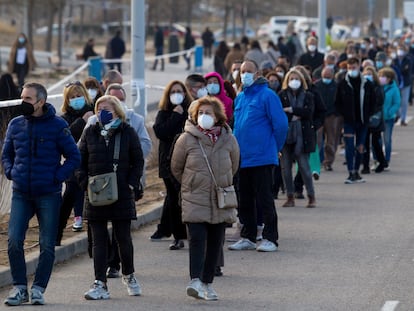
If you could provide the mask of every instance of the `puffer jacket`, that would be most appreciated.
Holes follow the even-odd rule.
[[[241,160],[241,168],[269,165],[276,165],[279,163],[278,158],[278,154],[282,149],[285,142],[288,128],[288,124],[286,115],[282,108],[279,96],[272,90],[268,86],[267,80],[261,76],[250,87],[244,87],[235,99],[234,122],[234,134],[240,146]]]
[[[13,181],[13,190],[20,192],[27,195],[37,197],[48,194],[61,191],[62,187],[62,182],[67,179],[80,164],[80,156],[79,151],[68,127],[67,122],[57,115],[54,107],[50,104],[46,103],[44,106],[44,113],[41,117],[25,116],[20,116],[11,120],[8,127],[2,153],[2,162],[6,177]],[[65,161],[61,163],[61,156],[65,157]]]
[[[98,123],[85,129],[85,131],[79,143],[79,147],[82,159],[80,168],[76,173],[81,189],[87,191],[88,176],[95,176],[101,174],[113,172],[113,157],[114,153],[115,137],[117,133],[121,133],[119,160],[117,168],[118,201],[112,204],[104,206],[93,206],[88,203],[84,211],[84,218],[90,220],[117,220],[136,219],[136,212],[134,198],[134,193],[129,186],[130,185],[137,189],[139,185],[138,184],[143,172],[144,160],[138,136],[133,128],[126,123],[121,123],[110,138],[107,147],[104,137],[100,134],[102,126]]]
[[[174,176],[181,184],[181,196],[182,218],[183,222],[190,223],[200,223],[205,222],[213,224],[226,222],[231,223],[235,222],[236,218],[236,209],[219,209],[217,203],[217,197],[214,183],[201,149],[199,145],[198,140],[202,143],[218,185],[222,187],[226,187],[233,184],[233,177],[238,168],[239,162],[239,148],[236,140],[229,127],[223,127],[217,142],[213,144],[211,140],[196,127],[189,119],[186,123],[184,132],[177,140],[173,150],[171,164],[171,171]]]
[[[392,81],[391,83],[383,86],[384,90],[384,96],[385,94],[383,109],[383,116],[384,120],[386,120],[395,119],[401,103],[401,97],[400,92],[397,85],[395,81]]]

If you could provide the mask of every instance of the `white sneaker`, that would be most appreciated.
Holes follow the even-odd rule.
[[[76,232],[81,231],[83,227],[82,218],[81,216],[78,216],[74,217],[74,222],[72,226],[72,231]]]
[[[197,299],[204,299],[204,290],[203,285],[199,278],[195,278],[191,280],[186,288],[187,295],[193,297]]]
[[[252,250],[256,249],[256,243],[251,242],[249,239],[243,238],[237,242],[229,246],[228,247],[229,250]]]
[[[123,285],[124,283],[127,287],[128,293],[130,296],[140,296],[142,292],[141,289],[140,285],[137,280],[134,274],[133,273],[128,275],[123,275],[122,279]]]
[[[96,279],[91,289],[84,294],[85,299],[90,300],[110,299],[110,295],[106,285],[104,282],[97,280]]]
[[[216,292],[212,287],[211,284],[205,283],[203,283],[204,291],[204,299],[209,301],[214,300],[218,300],[218,296]]]
[[[256,249],[257,251],[262,252],[273,252],[277,250],[277,248],[276,244],[266,239],[263,239],[261,243]]]

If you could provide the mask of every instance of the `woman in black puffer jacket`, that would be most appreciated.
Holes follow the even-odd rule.
[[[79,143],[79,147],[82,159],[80,169],[76,173],[82,190],[87,191],[88,177],[113,172],[113,161],[115,142],[115,136],[121,134],[118,166],[116,171],[118,191],[118,200],[114,203],[102,206],[92,206],[88,200],[85,206],[84,215],[91,229],[93,248],[93,256],[95,272],[95,281],[93,286],[85,295],[85,299],[108,299],[109,295],[106,284],[106,274],[108,253],[107,224],[111,220],[116,239],[119,245],[119,250],[122,266],[123,281],[127,286],[129,295],[141,295],[141,289],[134,275],[133,247],[130,229],[131,225],[131,220],[136,219],[136,212],[134,198],[134,191],[139,185],[139,181],[143,172],[144,159],[139,140],[135,130],[125,122],[125,114],[119,101],[115,96],[105,95],[96,102],[95,113],[100,121],[86,129]]]

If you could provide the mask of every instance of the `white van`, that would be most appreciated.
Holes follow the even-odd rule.
[[[286,32],[287,26],[289,22],[293,22],[294,24],[308,20],[307,19],[307,17],[303,16],[274,16],[270,18],[269,23],[269,28],[268,32],[271,39],[275,42],[277,42],[278,37],[287,35],[286,34]]]

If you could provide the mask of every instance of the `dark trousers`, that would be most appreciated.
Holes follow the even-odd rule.
[[[83,205],[84,197],[84,192],[80,188],[77,182],[69,181],[65,183],[66,187],[62,199],[62,204],[60,208],[60,212],[59,225],[58,232],[56,240],[57,245],[60,245],[63,234],[64,228],[66,227],[67,221],[70,215],[73,207],[75,216],[82,216]]]
[[[367,135],[366,137],[365,146],[365,150],[366,150],[363,156],[363,167],[369,169],[370,154],[370,150],[371,144],[372,142],[372,145],[374,157],[380,164],[384,166],[387,164],[385,158],[382,148],[381,137],[381,131],[371,131],[369,130]]]
[[[213,283],[214,275],[220,253],[222,251],[224,240],[226,223],[215,224],[203,223],[187,223],[189,243],[190,274],[191,279],[198,278],[205,283]]]
[[[266,165],[264,166],[242,168],[240,169],[239,178],[240,202],[239,207],[240,214],[244,225],[241,232],[241,237],[246,238],[255,243],[257,234],[257,204],[260,198],[260,205],[262,209],[264,227],[263,234],[263,238],[269,240],[277,245],[278,235],[277,215],[272,193],[273,173],[274,165]]]
[[[108,234],[107,225],[108,221],[104,220],[100,221],[89,220],[89,225],[91,229],[92,240],[93,246],[92,245],[95,275],[95,279],[104,282],[107,280],[106,276],[108,252]],[[116,240],[118,244],[118,250],[122,265],[122,274],[127,275],[134,273],[133,246],[131,234],[131,220],[112,220],[112,226]]]
[[[156,51],[155,55],[158,56],[163,55],[163,47],[156,47]],[[156,70],[158,62],[158,59],[155,59],[152,69],[155,70]],[[161,63],[161,70],[164,70],[164,59],[162,58],[160,59]]]
[[[181,213],[182,213],[180,204],[179,203],[179,194],[180,190],[179,186],[173,179],[169,178],[163,178],[164,183],[166,188],[166,196],[164,201],[162,213],[160,223],[158,226],[158,230],[165,236],[170,236],[172,233],[175,239],[186,239],[186,230],[185,226],[182,222]]]
[[[17,64],[16,62],[15,67],[15,71],[17,75],[18,82],[18,86],[21,87],[24,85],[24,82],[27,70],[27,65],[23,64]]]

